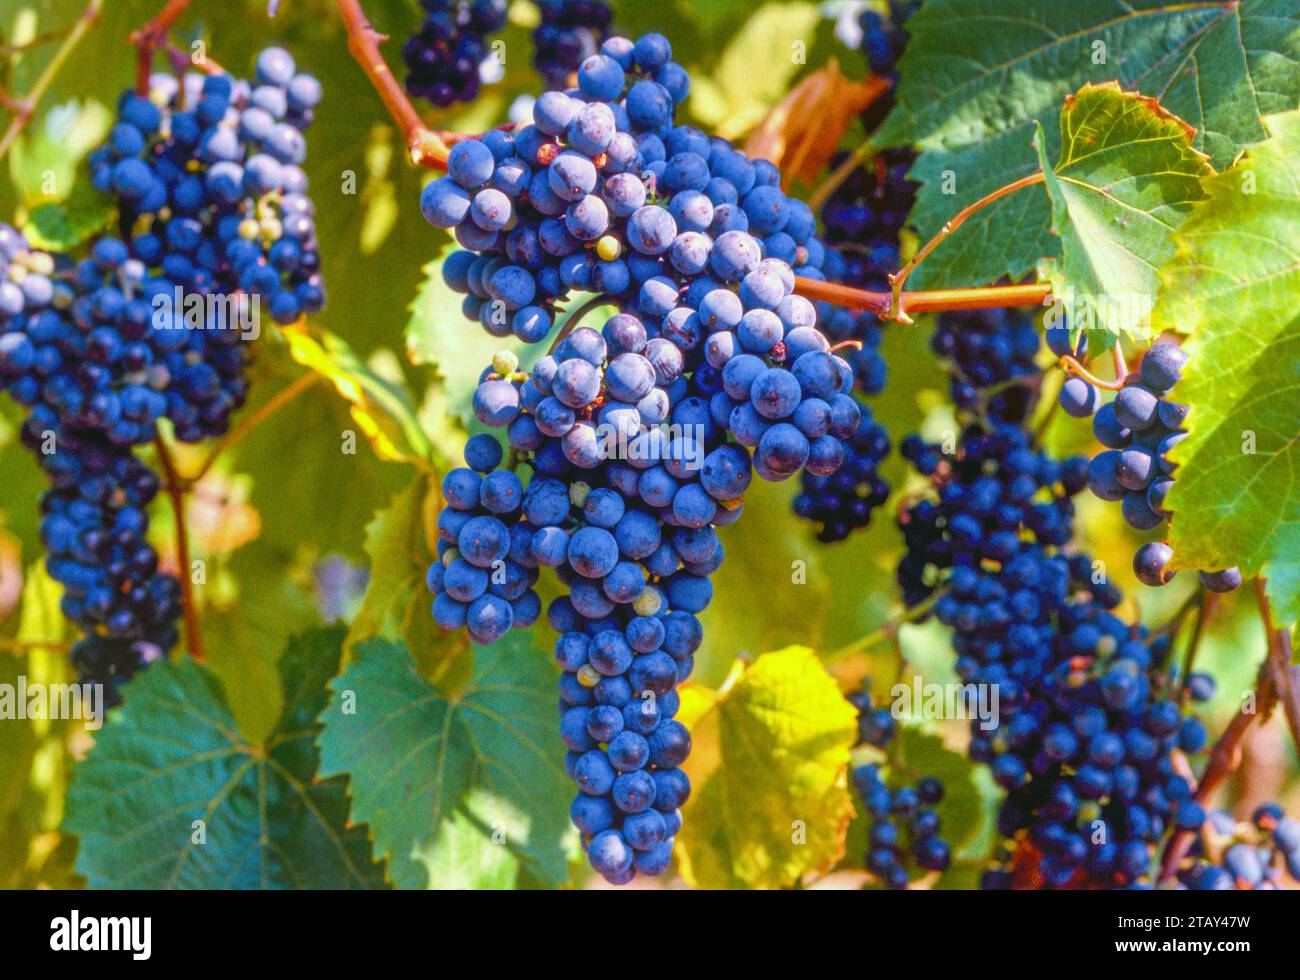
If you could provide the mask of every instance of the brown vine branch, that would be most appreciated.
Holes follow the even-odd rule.
[[[165,478],[165,486],[174,515],[177,543],[178,575],[181,587],[187,647],[194,660],[205,660],[192,584],[184,497],[185,493],[166,443],[160,433],[155,439],[155,446]]]
[[[446,168],[448,143],[425,125],[386,63],[379,48],[379,43],[386,38],[374,29],[357,0],[336,0],[348,38],[348,49],[369,79],[406,140],[412,164],[423,167]]]
[[[939,312],[943,311],[1028,306],[1040,306],[1051,293],[1050,285],[1043,283],[944,290],[905,292],[900,295],[898,308],[893,307],[894,298],[891,293],[864,290],[814,279],[796,277],[794,292],[806,298],[873,313],[882,318],[910,322],[909,313]]]
[[[0,140],[0,160],[4,157],[35,114],[36,107],[63,65],[82,38],[99,16],[104,0],[90,0],[89,4],[67,32],[65,39],[26,95],[20,98],[9,97],[7,105],[14,116]]]
[[[944,224],[941,228],[903,267],[900,271],[889,277],[895,307],[901,308],[899,301],[906,281],[917,266],[967,220],[981,209],[1018,190],[1044,182],[1046,176],[1040,171],[998,188],[964,208]]]
[[[1276,627],[1273,622],[1270,601],[1267,594],[1265,579],[1259,578],[1255,582],[1257,600],[1263,624],[1267,634],[1269,650],[1269,663],[1278,697],[1282,705],[1294,746],[1300,753],[1300,675],[1300,669],[1292,666],[1291,636],[1287,629]]]
[[[165,44],[170,29],[188,8],[190,0],[168,0],[159,12],[148,22],[131,33],[128,39],[137,49],[136,79],[136,94],[142,97],[147,97],[154,56],[157,49]]]
[[[1256,683],[1254,712],[1239,710],[1211,749],[1206,769],[1199,782],[1194,799],[1204,805],[1236,766],[1239,760],[1241,744],[1251,726],[1257,719],[1263,722],[1270,716],[1277,702],[1277,694],[1269,661],[1267,659],[1260,668]],[[1162,858],[1160,876],[1162,880],[1171,879],[1197,836],[1196,830],[1179,830],[1170,837]]]

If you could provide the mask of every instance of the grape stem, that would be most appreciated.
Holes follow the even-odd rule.
[[[194,659],[200,661],[205,660],[192,584],[185,507],[185,490],[179,478],[169,448],[160,433],[154,442],[164,475],[166,489],[174,515],[177,543],[178,576],[181,587],[187,648]]]
[[[274,414],[324,379],[323,375],[310,371],[283,388],[253,412],[243,417],[238,424],[217,441],[197,471],[192,475],[178,478],[182,490],[189,490],[207,474],[220,456]]]
[[[1290,665],[1290,636],[1287,630],[1274,628],[1264,579],[1257,579],[1255,585],[1261,616],[1267,635],[1268,653],[1257,674],[1254,712],[1239,710],[1211,750],[1205,771],[1200,780],[1193,799],[1204,806],[1239,762],[1241,744],[1254,721],[1266,722],[1278,703],[1282,704],[1293,739],[1300,746],[1300,704],[1296,699],[1296,668]],[[1174,833],[1167,843],[1162,860],[1160,876],[1162,880],[1171,879],[1196,838],[1197,831],[1185,830]]]
[[[902,311],[901,299],[903,287],[914,269],[945,240],[972,216],[983,208],[1008,195],[1026,187],[1037,185],[1045,181],[1044,173],[1039,171],[996,189],[963,209],[945,223],[935,235],[896,273],[890,275],[893,305],[898,310]]]
[[[1122,376],[1113,381],[1107,381],[1098,377],[1090,372],[1081,362],[1071,355],[1060,356],[1059,362],[1060,366],[1069,373],[1082,378],[1098,388],[1113,391],[1123,390],[1124,384]]]
[[[807,203],[815,211],[819,210],[834,193],[859,167],[872,157],[875,148],[868,142],[860,145],[843,161],[838,165],[816,189],[810,197]]]
[[[608,296],[604,294],[597,294],[571,312],[566,319],[565,324],[557,334],[548,351],[548,355],[553,354],[560,344],[581,322],[586,315],[593,310],[609,302]]]
[[[149,86],[154,56],[158,48],[166,43],[168,33],[177,20],[183,15],[189,6],[190,0],[167,0],[163,7],[152,19],[129,35],[129,41],[137,48],[136,83],[136,94],[141,97],[147,97],[149,93]]]
[[[828,665],[855,653],[864,652],[895,637],[903,625],[920,621],[928,615],[934,606],[946,593],[946,589],[937,589],[924,601],[892,617],[871,632],[824,656],[822,662]],[[898,652],[901,660],[901,648]]]
[[[77,45],[100,15],[104,0],[90,0],[89,4],[67,32],[62,43],[25,96],[20,98],[7,97],[6,106],[13,118],[0,140],[0,160],[4,157],[33,117],[37,106],[64,63],[70,56]]]
[[[1195,663],[1196,657],[1208,625],[1217,610],[1219,602],[1219,594],[1207,590],[1200,590],[1202,593],[1193,631],[1185,654],[1184,663],[1180,679],[1180,701],[1185,701],[1188,693],[1188,682]],[[1195,599],[1195,592],[1191,598]]]
[[[418,166],[445,170],[449,146],[464,136],[454,135],[449,139],[426,126],[383,58],[379,45],[386,37],[375,30],[362,8],[359,0],[336,0],[348,38],[348,50],[370,80],[386,109],[406,139],[411,162]]]
[[[1272,669],[1275,675],[1275,686],[1283,708],[1294,746],[1300,752],[1300,667],[1292,665],[1291,635],[1288,629],[1277,627],[1274,623],[1265,580],[1260,578],[1255,581],[1256,595],[1262,622],[1267,633]]]

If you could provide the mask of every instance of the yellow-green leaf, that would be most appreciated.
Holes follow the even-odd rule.
[[[1213,173],[1204,155],[1192,147],[1192,128],[1163,109],[1155,100],[1121,91],[1117,83],[1086,85],[1066,100],[1060,119],[1061,155],[1054,169],[1047,163],[1045,135],[1041,126],[1037,127],[1037,149],[1052,207],[1054,232],[1061,238],[1062,260],[1047,264],[1054,294],[1072,308],[1072,326],[1083,325],[1115,334],[1144,330],[1159,286],[1158,269],[1174,254],[1173,233],[1186,217],[1193,203],[1205,197],[1199,180]]]
[[[1174,513],[1170,536],[1179,566],[1213,569],[1237,564],[1245,575],[1266,576],[1279,626],[1300,620],[1300,314],[1300,111],[1267,118],[1272,139],[1251,148],[1232,168],[1206,182],[1209,199],[1194,211],[1176,236],[1178,254],[1165,270],[1166,286],[1155,314],[1158,326],[1191,334],[1186,349],[1191,358],[1173,397],[1189,405],[1187,437],[1171,454],[1180,467],[1166,504]]]
[[[683,717],[691,718],[694,749],[685,767],[695,789],[684,809],[682,831],[678,834],[679,862],[684,879],[698,888],[778,888],[792,885],[807,872],[832,866],[843,852],[845,834],[853,812],[846,774],[856,730],[856,714],[809,647],[790,647],[759,656],[747,670],[736,672],[716,695],[684,698]]]

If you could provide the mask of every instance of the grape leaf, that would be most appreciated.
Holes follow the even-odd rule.
[[[85,183],[78,183],[65,201],[46,201],[31,210],[22,229],[32,248],[56,252],[70,251],[107,227],[116,213],[110,198],[97,193]]]
[[[79,161],[104,139],[112,122],[112,114],[104,105],[90,99],[83,103],[73,100],[49,109],[38,124],[34,126],[14,144],[10,172],[24,204],[31,207],[44,203],[67,201],[76,187],[74,177]],[[110,202],[103,196],[87,189],[83,196],[87,201],[96,197],[102,211]]]
[[[326,682],[338,669],[342,630],[315,630],[290,643],[279,663],[286,705],[274,734],[264,743],[249,743],[239,735],[219,684],[206,668],[193,662],[155,664],[125,687],[125,706],[113,712],[86,759],[78,765],[69,791],[64,828],[81,839],[77,868],[95,888],[361,888],[382,886],[382,870],[372,862],[364,828],[348,826],[344,779],[316,781],[315,717],[327,702]],[[200,819],[204,837],[196,839]]]
[[[324,554],[334,550],[349,558],[361,558],[362,533],[369,516],[409,480],[410,467],[389,464],[377,465],[348,403],[327,386],[318,383],[256,426],[231,448],[233,468],[254,477],[250,501],[257,510],[263,527],[257,545],[291,557],[307,544]],[[302,372],[267,337],[252,372],[252,402],[243,410],[245,418],[257,412],[281,391],[302,377]]]
[[[842,73],[837,59],[832,58],[823,67],[805,77],[777,104],[771,108],[762,122],[747,138],[744,150],[750,156],[775,162],[782,172],[782,187],[789,192],[792,181],[799,178],[811,186],[829,165],[845,133],[863,111],[888,92],[891,86],[885,79],[873,76],[860,81],[851,80]]]
[[[411,397],[403,381],[383,377],[359,359],[342,339],[326,332],[317,337],[296,329],[284,329],[284,334],[294,360],[324,377],[349,404],[352,416],[381,459],[399,462],[419,463],[429,460],[431,447],[419,424]]]
[[[685,687],[679,718],[692,729],[694,749],[685,766],[695,790],[683,809],[683,827],[677,838],[679,868],[685,880],[693,886],[715,888],[781,888],[792,884],[807,872],[832,866],[843,853],[845,835],[853,810],[845,776],[856,731],[856,713],[808,647],[790,647],[759,656],[747,670],[737,670],[718,692]]]
[[[1300,620],[1300,384],[1300,132],[1300,112],[1288,112],[1265,120],[1273,138],[1252,147],[1234,167],[1206,181],[1209,199],[1197,208],[1176,235],[1178,253],[1164,271],[1166,283],[1155,312],[1157,326],[1190,334],[1187,351],[1191,358],[1173,395],[1190,406],[1187,437],[1171,454],[1180,467],[1167,503],[1174,514],[1170,536],[1179,566],[1214,569],[1237,564],[1245,575],[1266,576],[1280,626]]]
[[[1067,99],[1061,114],[1061,156],[1055,168],[1048,166],[1041,125],[1036,142],[1053,214],[1053,230],[1061,239],[1063,259],[1049,264],[1053,295],[1071,311],[1070,326],[1120,333],[1146,333],[1159,284],[1158,268],[1173,255],[1172,232],[1183,222],[1193,202],[1204,198],[1199,179],[1212,173],[1203,155],[1192,148],[1189,127],[1162,110],[1154,100],[1122,92],[1117,85],[1086,86]]]
[[[925,240],[966,205],[1037,169],[1031,138],[1035,121],[1043,123],[1046,149],[1059,141],[1058,108],[1064,97],[1084,84],[1118,80],[1122,87],[1159,99],[1164,108],[1198,128],[1194,144],[1220,169],[1245,145],[1263,137],[1262,116],[1292,108],[1300,101],[1300,58],[1296,57],[1295,33],[1300,27],[1300,9],[1290,0],[1243,0],[1239,3],[1171,4],[1164,0],[1077,0],[1049,4],[1038,0],[928,0],[906,26],[912,36],[902,60],[898,104],[876,138],[880,145],[917,144],[922,151],[912,173],[922,184],[910,219]],[[983,284],[1007,275],[1015,281],[1032,271],[1040,257],[1058,257],[1060,247],[1050,233],[1051,212],[1043,194],[1020,192],[981,210],[920,266],[910,282],[914,288]]]
[[[518,884],[524,875],[551,887],[565,882],[573,840],[566,813],[572,789],[564,773],[556,730],[552,670],[531,644],[531,634],[516,632],[491,647],[475,647],[474,675],[453,701],[446,698],[417,672],[406,648],[382,639],[358,647],[346,672],[332,683],[334,695],[321,717],[322,774],[349,774],[353,819],[369,823],[377,854],[388,857],[390,878],[401,888],[503,888]]]
[[[437,629],[430,612],[430,597],[425,584],[427,569],[436,558],[437,516],[444,503],[438,485],[429,474],[421,473],[392,499],[388,506],[377,512],[366,529],[365,551],[370,558],[370,575],[361,608],[350,624],[345,645],[345,659],[363,642],[379,637],[403,641],[412,653],[422,674],[437,682],[447,682],[456,687],[468,677],[474,660],[464,631],[449,633]]]

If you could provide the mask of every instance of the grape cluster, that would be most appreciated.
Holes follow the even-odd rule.
[[[1212,811],[1207,815],[1191,859],[1178,873],[1178,883],[1192,890],[1273,890],[1279,887],[1284,875],[1289,875],[1293,882],[1300,882],[1300,821],[1288,816],[1277,803],[1265,803],[1256,808],[1249,824],[1239,824],[1225,811]]]
[[[534,31],[534,65],[543,78],[547,89],[563,89],[569,86],[571,77],[587,58],[597,53],[609,30],[613,15],[606,0],[537,0],[542,21]]]
[[[438,520],[438,559],[428,570],[427,585],[434,596],[433,615],[440,628],[451,630],[464,626],[476,642],[487,644],[499,639],[513,627],[524,628],[534,623],[541,613],[540,599],[532,587],[538,579],[538,564],[532,548],[536,528],[520,517],[525,495],[521,480],[513,471],[498,469],[504,456],[497,440],[481,433],[468,440],[465,453],[466,466],[451,470],[443,480],[443,496],[447,503]]]
[[[553,567],[567,592],[548,607],[548,622],[558,631],[562,732],[578,794],[571,811],[594,869],[613,883],[666,870],[689,784],[679,767],[690,748],[689,732],[676,720],[676,686],[690,674],[703,631],[697,617],[713,598],[710,576],[724,560],[717,529],[738,520],[753,474],[779,481],[801,472],[830,477],[862,422],[851,368],[819,330],[815,306],[794,293],[796,273],[819,278],[824,257],[811,210],[780,192],[779,171],[672,119],[690,84],[662,35],[647,35],[634,42],[611,36],[578,67],[578,89],[546,92],[534,103],[532,124],[453,145],[447,175],[424,188],[420,205],[431,224],[453,230],[461,247],[443,263],[446,284],[465,295],[465,313],[492,334],[536,344],[550,336],[560,303],[573,291],[594,291],[617,309],[598,330],[570,316],[548,352],[522,371],[517,356],[502,351],[483,372],[473,400],[474,415],[486,427],[505,430],[513,466],[532,469],[527,483],[495,468],[504,456],[471,439],[474,456],[445,484],[439,560],[429,575],[439,626],[467,626],[473,639],[486,643],[532,620],[528,592],[538,568]]]
[[[71,310],[79,328],[109,347],[92,353],[109,363],[104,383],[123,402],[133,384],[135,400],[151,402],[147,419],[128,419],[112,434],[138,443],[152,438],[153,422],[166,413],[181,440],[192,441],[223,433],[247,394],[246,365],[249,341],[257,335],[262,302],[278,324],[321,309],[324,302],[312,204],[306,192],[304,131],[322,94],[316,78],[298,71],[290,54],[272,47],[258,56],[254,83],[221,76],[154,74],[148,99],[127,91],[119,102],[119,117],[105,144],[90,155],[92,183],[117,199],[124,239],[103,239],[79,266],[74,284],[80,295]],[[142,386],[165,396],[165,404],[140,392]]]
[[[886,14],[869,8],[860,15],[859,22],[863,32],[862,49],[867,58],[869,66],[873,74],[897,80],[897,62],[905,49],[909,36],[904,25],[920,6],[920,0],[890,0]]]
[[[817,539],[826,543],[842,541],[854,530],[868,526],[873,511],[888,499],[890,488],[878,474],[880,463],[888,454],[890,445],[887,433],[874,419],[869,408],[862,405],[862,417],[857,430],[844,446],[846,457],[843,466],[831,476],[819,476],[807,471],[803,476],[801,493],[794,498],[794,514],[818,524]]]
[[[932,482],[933,493],[917,500],[899,516],[907,548],[897,573],[907,605],[933,601],[930,614],[952,630],[957,673],[963,682],[991,686],[999,695],[998,723],[987,731],[974,722],[969,752],[973,760],[988,764],[996,782],[1008,792],[999,813],[999,830],[1011,843],[984,878],[984,887],[1144,887],[1155,844],[1171,829],[1197,827],[1204,818],[1188,781],[1174,764],[1173,752],[1195,753],[1205,748],[1206,732],[1200,721],[1184,714],[1180,677],[1170,661],[1170,639],[1114,615],[1123,595],[1098,572],[1088,555],[1067,551],[1075,530],[1072,499],[1088,482],[1088,463],[1080,456],[1058,462],[1037,449],[1021,425],[1033,401],[1012,412],[960,412],[968,421],[954,456],[911,436],[901,451]],[[999,329],[981,333],[984,349],[1017,352],[1016,325],[1003,318]],[[1010,377],[1003,358],[965,357],[966,365],[995,364],[984,383],[998,384]],[[1195,700],[1212,695],[1212,682],[1193,674],[1186,685]],[[1036,350],[1027,337],[1019,354],[1027,368]],[[976,402],[986,404],[988,393],[977,390]]]
[[[943,782],[935,777],[923,777],[914,784],[891,790],[882,777],[879,764],[863,764],[852,769],[852,782],[870,817],[869,845],[865,860],[866,868],[881,879],[889,889],[904,889],[911,879],[909,864],[927,871],[945,871],[951,862],[951,847],[938,835],[942,825],[939,816],[932,808],[941,802],[944,792]],[[858,711],[858,745],[869,745],[882,750],[887,750],[896,732],[896,723],[889,709],[873,707],[869,692],[849,694],[848,699]]]
[[[487,56],[487,37],[501,30],[506,22],[508,7],[506,0],[420,0],[426,14],[420,28],[403,45],[402,56],[408,70],[405,86],[408,93],[442,107],[475,99],[480,89],[480,67]]]
[[[962,411],[979,411],[995,421],[1016,424],[1024,422],[1034,401],[1034,387],[1040,374],[1035,359],[1040,346],[1040,336],[1030,314],[1017,308],[945,312],[938,317],[931,344],[936,354],[950,362],[950,392],[955,406]]]
[[[1058,402],[1066,413],[1077,418],[1091,417],[1095,437],[1106,449],[1093,458],[1089,468],[1088,485],[1095,495],[1106,501],[1120,501],[1124,520],[1138,531],[1153,531],[1169,518],[1163,504],[1173,483],[1176,465],[1169,457],[1169,451],[1186,437],[1187,407],[1167,398],[1180,376],[1188,357],[1177,344],[1163,342],[1154,345],[1145,352],[1138,370],[1128,376],[1113,401],[1102,405],[1098,388],[1081,376],[1069,376],[1061,389]],[[1140,547],[1134,557],[1134,570],[1140,580],[1148,586],[1161,586],[1171,581],[1177,572],[1167,567],[1174,553],[1165,542],[1148,542]],[[1241,571],[1234,567],[1199,574],[1204,586],[1214,592],[1231,592],[1242,583]],[[1071,352],[1068,337],[1059,337],[1052,346],[1054,353],[1082,355],[1087,341]]]
[[[159,489],[159,478],[134,456],[133,448],[155,440],[158,422],[166,416],[180,440],[195,441],[224,432],[246,395],[245,352],[263,300],[277,321],[288,322],[323,305],[311,204],[305,193],[303,129],[309,124],[321,87],[280,48],[261,53],[253,85],[224,75],[152,76],[148,98],[125,92],[108,140],[89,157],[92,184],[116,199],[121,237],[100,236],[81,261],[34,252],[14,229],[0,225],[0,385],[29,410],[21,436],[52,484],[40,503],[49,574],[64,586],[63,612],[89,635],[74,648],[73,661],[84,678],[106,684],[111,702],[122,682],[175,644],[182,599],[179,581],[158,569],[158,556],[147,540],[147,508]]]
[[[918,500],[900,519],[909,549],[898,570],[906,601],[913,605],[940,590],[931,612],[953,630],[957,675],[966,683],[996,686],[1000,707],[997,726],[988,732],[973,724],[970,757],[987,764],[1007,795],[999,816],[999,830],[1033,858],[993,870],[985,875],[985,887],[1008,887],[1028,878],[1049,888],[1092,883],[1123,886],[1140,882],[1147,873],[1152,847],[1168,829],[1200,819],[1189,782],[1173,766],[1171,751],[1198,752],[1205,746],[1205,730],[1197,719],[1183,716],[1167,636],[1156,637],[1110,613],[1122,600],[1117,589],[1095,576],[1090,558],[1062,551],[1073,535],[1071,497],[1085,484],[1082,458],[1058,463],[1032,449],[1027,435],[1019,427],[973,425],[964,432],[955,460],[916,440],[904,444],[904,454],[934,480],[937,499]]]
[[[708,137],[693,127],[672,125],[675,106],[689,91],[689,77],[671,58],[671,47],[659,35],[648,35],[635,43],[613,36],[579,68],[577,90],[545,92],[533,105],[533,122],[510,133],[496,131],[456,144],[449,154],[448,175],[425,186],[420,202],[428,222],[453,231],[464,252],[454,253],[443,266],[448,286],[465,294],[464,312],[495,336],[513,335],[530,344],[546,337],[558,304],[574,290],[603,293],[627,312],[691,333],[690,344],[697,347],[711,329],[688,316],[710,289],[738,282],[765,260],[786,281],[775,262],[802,276],[820,278],[826,248],[816,239],[812,210],[781,193],[777,168],[762,160],[751,161],[725,141]],[[786,306],[799,325],[816,312],[793,298]],[[770,283],[754,299],[780,298]],[[756,318],[771,327],[771,309]]]

